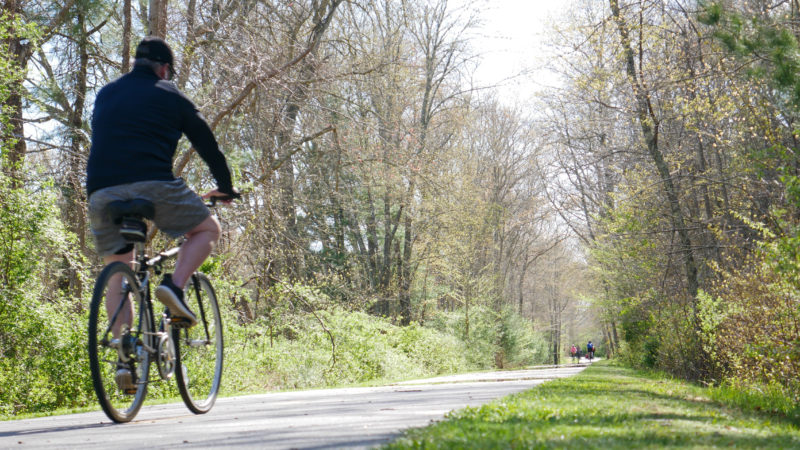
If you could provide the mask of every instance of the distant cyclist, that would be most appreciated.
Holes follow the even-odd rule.
[[[578,350],[577,346],[573,344],[570,349],[571,358],[574,363],[578,357]]]
[[[587,346],[587,359],[592,360],[594,356],[595,347],[591,340],[589,340]]]

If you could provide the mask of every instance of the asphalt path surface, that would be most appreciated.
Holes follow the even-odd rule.
[[[0,449],[78,448],[82,449],[117,448],[278,448],[297,449],[370,448],[384,444],[400,436],[404,429],[423,426],[442,419],[447,412],[469,406],[477,406],[497,398],[532,388],[545,381],[574,375],[584,369],[585,365],[546,367],[512,371],[485,372],[418,380],[377,387],[327,389],[221,398],[207,415],[192,415],[182,403],[162,405],[145,405],[132,423],[118,425],[111,423],[101,411],[89,413],[0,422]]]

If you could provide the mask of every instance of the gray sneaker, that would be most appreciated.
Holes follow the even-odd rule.
[[[197,320],[194,314],[184,302],[184,294],[183,290],[176,286],[171,279],[171,274],[165,274],[161,284],[157,288],[155,294],[159,301],[169,308],[170,313],[172,317],[172,321],[174,326],[190,327],[196,325]]]

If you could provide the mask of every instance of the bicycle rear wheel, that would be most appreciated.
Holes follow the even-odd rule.
[[[208,278],[200,273],[195,273],[188,284],[185,294],[185,302],[197,316],[198,324],[188,329],[173,328],[173,338],[176,346],[177,360],[176,381],[182,398],[188,409],[197,414],[207,413],[215,402],[220,386],[223,363],[223,334],[221,317],[215,292]]]
[[[150,361],[150,355],[142,345],[147,343],[152,332],[151,316],[147,312],[138,289],[138,282],[134,273],[128,266],[120,262],[114,262],[103,269],[96,282],[91,302],[88,332],[88,348],[91,372],[94,389],[102,409],[111,420],[118,423],[127,422],[133,419],[141,407],[146,396]],[[126,394],[117,385],[116,377],[119,369],[128,369],[132,375],[132,386]]]

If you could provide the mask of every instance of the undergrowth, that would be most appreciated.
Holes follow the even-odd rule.
[[[435,316],[424,325],[416,323],[403,327],[393,324],[389,319],[346,309],[333,303],[322,294],[309,286],[295,286],[290,289],[293,295],[308,296],[301,307],[285,312],[271,321],[264,317],[243,323],[233,303],[235,284],[214,280],[223,314],[225,357],[221,395],[234,395],[275,390],[326,387],[417,378],[493,367],[495,354],[500,350],[509,357],[509,365],[544,363],[546,342],[524,321],[509,314],[497,321],[497,315],[486,310],[473,313],[473,333],[465,337],[457,312]],[[0,319],[16,322],[15,329],[6,328],[4,334],[16,338],[14,358],[0,358],[0,420],[27,414],[44,414],[63,408],[97,408],[89,372],[86,348],[87,298],[81,308],[69,308],[69,302],[59,301],[44,305],[23,295],[13,309],[7,309]],[[178,398],[177,388],[170,382],[153,382],[147,392],[149,401]],[[0,346],[12,349],[9,341]]]

